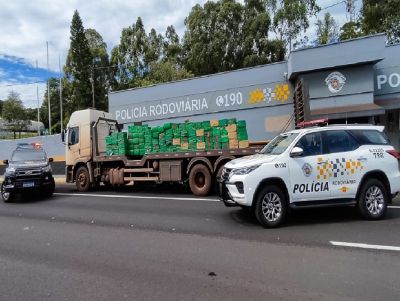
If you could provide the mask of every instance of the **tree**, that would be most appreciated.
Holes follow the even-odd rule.
[[[281,61],[284,59],[285,51],[285,44],[278,40],[269,40],[268,38],[271,28],[272,22],[263,0],[245,0],[241,44],[243,48],[243,67],[248,67],[272,62]]]
[[[37,112],[38,112],[36,108],[26,108],[25,111],[25,113],[27,120],[34,121],[38,120],[37,119]]]
[[[119,45],[113,48],[111,56],[111,63],[117,67],[113,68],[111,85],[113,90],[117,90],[131,88],[136,86],[135,82],[144,76],[147,71],[147,63],[145,55],[147,48],[147,38],[141,17],[139,17],[134,25],[123,29]]]
[[[197,4],[192,9],[189,15],[185,20],[186,30],[183,45],[185,53],[185,67],[196,75],[201,75],[236,69],[240,67],[241,63],[238,50],[240,47],[241,29],[243,14],[243,6],[239,3],[233,0],[222,0],[217,2],[208,1],[203,7]]]
[[[48,97],[48,93],[50,93],[50,105],[52,126],[51,133],[59,133],[61,129],[60,109],[59,96],[60,88],[60,84],[59,79],[55,78],[50,78],[49,81],[50,92],[46,89],[43,99],[42,105],[40,109],[40,121],[44,123],[45,128],[49,128]],[[62,108],[64,109],[77,110],[77,108],[69,107]],[[66,125],[65,121],[69,120],[69,116],[63,120],[63,125]]]
[[[374,34],[384,32],[386,33],[389,44],[400,43],[400,0],[388,0],[384,1],[378,0],[363,0],[363,5],[361,11],[361,27],[364,34]]]
[[[94,90],[94,105],[96,109],[108,111],[108,93],[110,72],[109,65],[110,65],[109,58],[107,51],[107,46],[102,37],[96,30],[92,29],[87,29],[85,32],[86,39],[87,39],[91,54],[92,58],[92,66],[91,70],[92,72],[91,79],[94,80],[93,86]]]
[[[180,40],[178,35],[175,30],[174,26],[170,25],[171,26],[168,26],[165,33],[165,37],[163,40],[163,60],[166,61],[171,61],[175,62],[180,66],[182,66],[182,59],[183,51],[181,43],[180,45]]]
[[[309,17],[314,16],[320,11],[320,9],[315,0],[266,0],[266,4],[269,10],[271,16],[273,16],[273,30],[277,35],[279,40],[283,42],[288,49],[291,50],[291,44],[298,38],[300,34],[308,29],[309,25]]]
[[[14,135],[14,139],[16,139],[16,132],[19,132],[19,138],[22,131],[26,129],[27,125],[29,125],[29,121],[25,113],[25,109],[18,93],[14,92],[10,92],[7,98],[3,103],[3,110],[2,115],[3,119],[7,122],[6,126],[12,131]]]
[[[318,19],[316,23],[317,31],[317,35],[319,44],[322,45],[334,42],[338,40],[338,26],[334,19],[330,14],[331,13],[325,13],[323,20]]]
[[[342,41],[346,40],[360,37],[364,35],[361,29],[361,25],[360,22],[357,22],[351,21],[346,23],[341,27],[340,32],[340,40]]]
[[[66,99],[67,104],[65,108],[73,108],[73,110],[85,109],[92,106],[92,89],[90,80],[92,76],[91,73],[93,62],[90,48],[81,19],[77,10],[75,10],[70,28],[71,32],[71,41],[66,63],[64,70],[66,80],[69,85],[68,89],[69,93]],[[73,112],[69,111],[66,115],[69,115]]]

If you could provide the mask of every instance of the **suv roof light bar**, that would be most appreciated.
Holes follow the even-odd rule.
[[[297,128],[303,128],[315,126],[323,126],[328,125],[329,120],[327,119],[329,118],[324,118],[322,119],[318,119],[309,121],[301,122],[298,124]]]

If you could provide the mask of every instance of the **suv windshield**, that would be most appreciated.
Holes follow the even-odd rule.
[[[280,135],[276,137],[262,149],[260,153],[262,154],[266,154],[277,155],[282,154],[294,140],[298,135],[298,133],[286,133]]]
[[[33,161],[45,161],[46,159],[46,155],[44,151],[42,150],[17,150],[13,152],[11,159],[12,162],[16,162]]]

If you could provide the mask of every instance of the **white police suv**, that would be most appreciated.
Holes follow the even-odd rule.
[[[400,154],[390,144],[383,131],[383,127],[370,125],[331,125],[322,127],[317,126],[298,129],[281,134],[275,138],[261,150],[259,154],[230,161],[225,166],[219,180],[220,184],[220,197],[228,207],[233,206],[249,207],[253,209],[259,223],[266,227],[276,227],[284,221],[288,213],[289,208],[300,208],[321,206],[356,205],[363,216],[368,219],[381,219],[386,213],[387,205],[400,190],[400,173],[399,164]],[[302,126],[315,125],[311,122]]]

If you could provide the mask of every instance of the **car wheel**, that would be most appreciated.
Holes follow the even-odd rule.
[[[255,214],[258,221],[262,226],[270,228],[276,227],[282,224],[286,218],[288,209],[287,202],[286,198],[283,192],[278,186],[272,185],[268,185],[259,193],[256,201],[255,210]]]
[[[55,190],[55,184],[54,179],[52,183],[49,187],[48,186],[46,193],[46,197],[51,197],[53,194]]]
[[[372,220],[376,220],[382,218],[386,214],[387,208],[388,198],[388,194],[386,188],[382,182],[376,179],[368,179],[363,185],[361,189],[358,200],[358,208],[361,214],[364,218]]]
[[[76,175],[76,184],[77,190],[81,192],[85,192],[89,191],[90,187],[90,178],[89,173],[86,167],[82,166],[78,168]]]
[[[2,198],[5,203],[9,203],[14,201],[15,197],[15,194],[13,192],[7,191],[6,190],[4,187],[4,184],[2,184],[1,187],[1,192]]]
[[[189,185],[191,190],[194,195],[199,196],[206,196],[210,192],[212,179],[211,181],[211,175],[209,170],[206,166],[201,164],[196,164],[191,170],[189,176]]]

